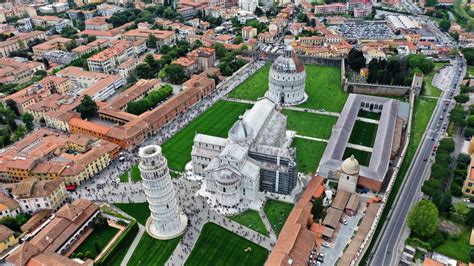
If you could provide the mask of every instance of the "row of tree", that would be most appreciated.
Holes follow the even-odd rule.
[[[153,108],[160,103],[167,99],[173,92],[173,88],[169,85],[165,85],[157,90],[153,91],[140,100],[135,101],[127,103],[127,112],[137,115],[139,115]]]

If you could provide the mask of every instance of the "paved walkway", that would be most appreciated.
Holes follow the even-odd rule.
[[[128,263],[132,255],[135,250],[145,231],[145,227],[137,222],[139,227],[139,230],[131,245],[126,254],[120,265],[122,266],[126,266]]]
[[[335,112],[331,112],[319,110],[304,108],[297,107],[291,106],[293,107],[284,107],[284,109],[296,111],[305,112],[313,113],[318,114],[332,116],[339,117],[339,113]]]
[[[357,120],[369,123],[375,124],[379,124],[379,121],[377,120],[372,119],[368,118],[361,117],[357,117],[357,119],[355,120]]]
[[[328,142],[329,141],[324,139],[318,138],[310,137],[296,134],[295,137],[305,139],[316,141],[324,142]]]
[[[373,152],[373,148],[368,147],[360,145],[348,143],[347,142],[346,149],[347,147],[360,150],[372,153]]]
[[[272,227],[264,211],[260,210],[258,213],[262,221],[265,226],[266,229],[269,233],[270,240],[271,239],[275,241],[277,240],[277,236]]]

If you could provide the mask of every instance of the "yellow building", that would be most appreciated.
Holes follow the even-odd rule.
[[[13,246],[17,244],[18,243],[18,239],[14,236],[14,231],[13,231],[7,227],[1,224],[0,225],[0,253]]]

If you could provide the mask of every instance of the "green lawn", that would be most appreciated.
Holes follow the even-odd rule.
[[[435,247],[435,251],[437,252],[465,263],[469,263],[470,254],[470,243],[469,245],[471,231],[470,229],[466,229],[461,232],[460,236],[456,239],[451,237],[444,241],[444,243],[436,248]]]
[[[474,67],[472,66],[468,66],[467,72],[469,75],[469,77],[474,77]]]
[[[121,183],[122,182],[129,182],[129,178],[128,173],[130,172],[126,171],[128,172],[124,172],[119,178]]]
[[[409,166],[414,156],[422,136],[435,109],[437,101],[433,99],[422,98],[424,99],[419,98],[415,100],[414,113],[412,128],[412,135],[411,133],[407,152],[405,158],[401,166],[395,182],[386,204],[379,222],[367,252],[365,253],[360,265],[365,265],[368,258],[368,255],[373,248],[374,243],[380,233],[381,230],[400,188]]]
[[[376,120],[380,120],[381,114],[381,113],[372,112],[363,110],[360,110],[358,114],[358,117],[366,118]]]
[[[271,199],[268,199],[264,207],[264,211],[273,229],[277,235],[279,234],[294,205],[292,204]]]
[[[217,225],[212,223],[205,224],[197,241],[190,255],[184,265],[198,265],[196,266],[211,265],[215,266],[222,265],[244,265],[248,266],[253,265],[263,265],[267,258],[269,252],[262,247]]]
[[[435,67],[433,71],[424,77],[424,89],[422,93],[422,95],[427,96],[439,97],[441,94],[441,90],[436,87],[432,85],[432,80],[435,75],[446,63],[435,63]]]
[[[147,220],[150,216],[150,212],[147,201],[143,203],[114,203],[114,205],[123,211],[136,219],[139,224],[145,225]]]
[[[370,159],[371,157],[371,153],[369,152],[364,151],[356,149],[350,148],[346,148],[343,157],[343,159],[349,158],[352,155],[354,155],[355,159],[360,163],[358,164],[365,166],[369,166]]]
[[[341,111],[347,98],[347,94],[341,88],[341,83],[340,68],[334,67],[315,65],[305,65],[307,78],[306,79],[306,92],[309,97],[307,101],[298,107],[317,109],[324,109],[328,111],[339,112]],[[268,76],[270,65],[268,64],[262,68],[227,95],[232,98],[236,98],[248,100],[256,100],[264,95],[268,88]]]
[[[287,123],[287,129],[295,131],[300,135],[318,138],[327,139],[331,136],[332,126],[337,122],[337,117],[317,114],[313,113],[288,110],[283,110],[283,113],[288,116]]]
[[[164,154],[168,161],[168,165],[171,169],[179,171],[184,171],[185,164],[191,160],[191,153],[194,137],[196,133],[200,133],[207,134],[219,137],[227,137],[228,130],[229,130],[238,118],[238,117],[244,113],[246,109],[250,109],[252,105],[225,101],[219,101],[193,121],[186,127],[176,134],[162,145],[163,154]]]
[[[357,120],[359,121],[356,121],[352,130],[351,135],[349,139],[349,143],[354,144],[360,145],[368,147],[373,147],[375,140],[377,132],[378,125],[373,123],[369,123],[361,121]]]
[[[94,229],[92,232],[74,251],[75,254],[81,253],[84,254],[88,251],[91,252],[93,258],[97,257],[99,254],[111,240],[119,230],[113,227],[107,226],[108,227]],[[96,245],[99,248],[96,251]]]
[[[155,239],[150,236],[145,232],[139,242],[128,263],[129,266],[136,265],[142,265],[146,266],[151,265],[165,265],[165,264],[173,252],[180,241],[181,237],[179,237],[169,240],[159,240]]]
[[[325,109],[326,111],[337,112],[341,112],[348,96],[348,94],[341,89],[341,81],[340,68],[336,67],[313,65],[305,65],[307,78],[306,81],[306,92],[309,96],[308,100],[299,106],[303,108],[320,109]]]
[[[138,165],[139,164],[132,166],[131,171],[130,169],[131,173],[131,180],[135,182],[141,181],[141,176],[140,171]]]
[[[268,77],[271,64],[267,64],[261,68],[252,75],[238,86],[233,91],[228,94],[228,97],[233,98],[249,100],[256,100],[260,97],[264,96],[264,95],[268,89]]]
[[[228,218],[249,228],[261,234],[268,236],[269,234],[264,225],[257,211],[252,210],[248,210],[238,215],[228,217]]]
[[[297,164],[298,172],[307,173],[313,173],[315,172],[326,147],[326,143],[324,142],[310,140],[306,139],[298,138],[294,138],[291,146],[296,147],[297,155]]]

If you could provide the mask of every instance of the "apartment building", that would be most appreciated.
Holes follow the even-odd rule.
[[[88,66],[91,71],[105,73],[109,74],[117,72],[116,68],[128,59],[133,57],[137,57],[146,50],[145,40],[128,41],[124,40],[119,40],[117,41],[113,41],[110,47],[94,55],[87,59]]]
[[[33,47],[33,56],[37,59],[38,59],[42,58],[44,53],[51,51],[59,50],[66,51],[67,49],[67,45],[71,43],[72,39],[61,37],[57,37],[55,38],[47,41],[43,43],[37,45]]]
[[[6,58],[0,58],[0,83],[6,84],[7,83],[22,83],[30,81],[36,71],[41,70],[45,70],[44,64],[39,62],[27,61],[20,61],[13,58],[9,58],[5,57]]]
[[[58,210],[66,202],[67,196],[64,181],[60,179],[54,180],[47,180],[41,181],[34,179],[25,180],[15,184],[8,184],[6,190],[10,192],[15,200],[19,203],[22,212],[31,214],[44,209],[51,209],[54,211]]]
[[[150,34],[156,37],[157,39],[157,47],[161,47],[163,45],[172,45],[174,44],[176,40],[176,36],[174,31],[159,30],[143,29],[134,29],[123,33],[123,38],[130,41],[142,40],[145,41],[147,40]]]
[[[46,38],[45,32],[41,31],[31,31],[33,32],[24,33],[20,33],[16,36],[10,38],[4,41],[0,42],[0,57],[8,57],[11,52],[29,48],[31,42],[35,40],[45,40]]]
[[[93,30],[106,31],[114,27],[112,25],[106,21],[109,18],[107,17],[95,17],[85,20],[85,29]]]
[[[314,9],[314,13],[317,15],[337,14],[344,14],[347,12],[346,5],[342,3],[332,3],[334,4],[320,5],[316,5]]]

